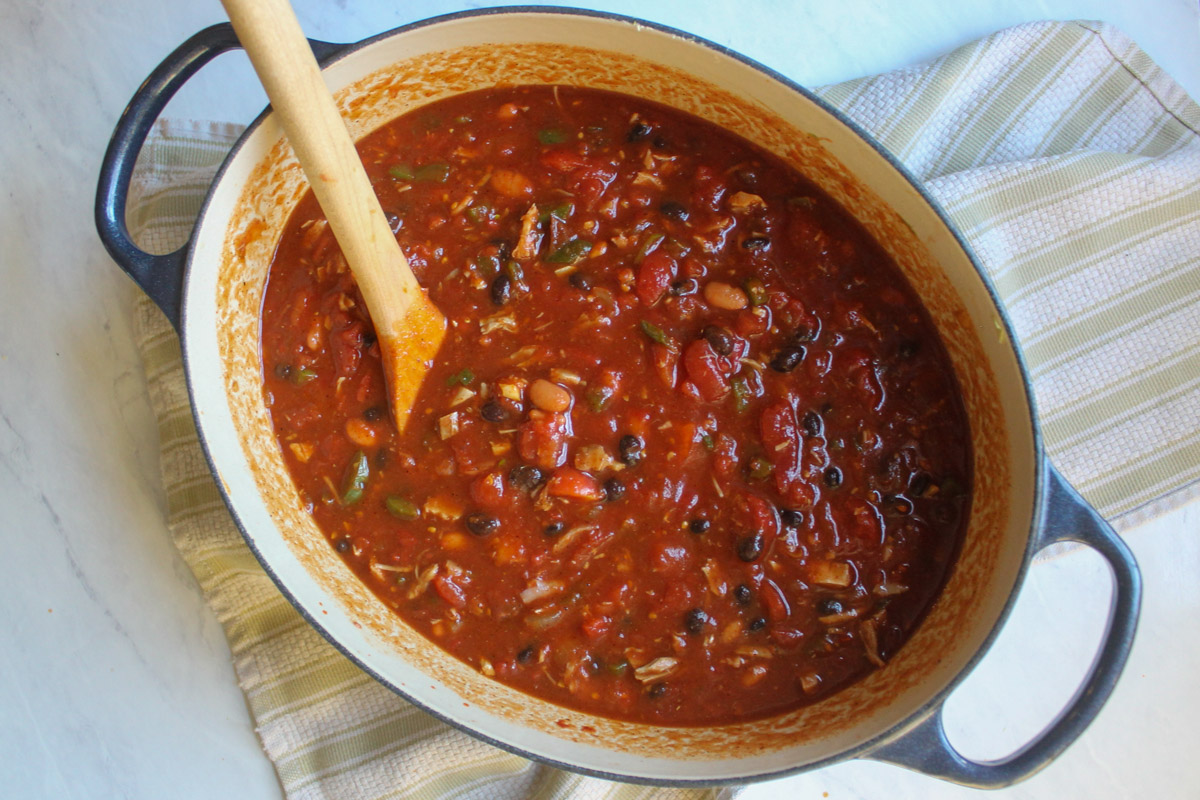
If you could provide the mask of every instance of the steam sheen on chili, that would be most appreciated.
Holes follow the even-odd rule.
[[[263,309],[262,346],[267,401],[288,468],[320,527],[352,570],[387,604],[433,642],[490,677],[559,704],[617,718],[687,726],[763,717],[821,699],[886,663],[912,632],[946,578],[970,506],[969,428],[944,349],[917,297],[884,253],[843,210],[792,168],[736,136],[676,110],[622,95],[567,87],[519,87],[471,93],[431,104],[378,130],[358,145],[376,191],[416,274],[449,319],[449,333],[404,434],[397,433],[387,411],[377,343],[359,292],[311,194],[294,211],[272,266]]]

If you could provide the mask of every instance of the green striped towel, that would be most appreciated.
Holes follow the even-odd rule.
[[[1195,495],[1200,479],[1200,108],[1126,36],[1101,22],[1028,24],[995,34],[929,64],[824,88],[818,92],[895,152],[938,198],[976,249],[1010,311],[1031,368],[1050,455],[1064,473],[1102,513],[1122,528]],[[288,798],[541,798],[730,797],[731,790],[670,791],[609,783],[540,766],[476,741],[414,708],[355,667],[308,626],[272,585],[240,538],[210,477],[190,417],[177,340],[162,315],[143,296],[136,305],[136,330],[160,433],[170,530],[229,637],[237,677]],[[143,153],[129,223],[148,249],[164,253],[184,240],[213,173],[239,128],[163,120]]]

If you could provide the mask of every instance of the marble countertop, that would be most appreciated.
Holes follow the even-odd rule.
[[[0,543],[0,795],[17,798],[123,797],[140,798],[280,797],[279,783],[262,751],[234,678],[224,637],[166,531],[154,424],[131,332],[132,285],[108,259],[94,233],[91,208],[100,159],[116,119],[138,84],[168,51],[198,29],[224,18],[217,0],[190,2],[43,0],[0,7]],[[577,4],[651,18],[728,45],[805,84],[821,84],[921,61],[1003,26],[1036,19],[1102,18],[1121,26],[1194,96],[1200,98],[1200,10],[1194,0],[928,0],[787,3],[777,0],[638,2],[616,0]],[[1200,797],[1200,681],[1200,504],[1194,503],[1125,533],[1144,570],[1146,596],[1138,640],[1123,679],[1102,714],[1071,749],[1043,773],[996,798]],[[1099,558],[1083,550],[1037,565],[997,646],[948,705],[951,740],[972,757],[999,757],[1029,739],[1071,695],[1099,639],[1109,592],[1107,570]],[[931,798],[979,796],[974,792],[881,764],[853,762],[753,787],[745,797]],[[479,5],[473,2],[296,1],[308,34],[331,41],[352,41],[427,16]],[[167,111],[170,115],[248,121],[264,104],[241,53],[223,57],[185,89]]]

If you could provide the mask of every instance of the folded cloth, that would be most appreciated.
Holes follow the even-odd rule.
[[[818,92],[894,152],[940,201],[978,253],[1007,307],[1031,369],[1049,454],[1070,481],[1119,528],[1193,497],[1200,484],[1200,108],[1123,33],[1100,22],[1045,22],[1006,29],[929,64],[822,88]],[[668,790],[611,783],[542,766],[486,745],[432,718],[371,679],[320,637],[276,590],[236,531],[211,478],[193,428],[176,335],[149,299],[136,302],[136,334],[158,423],[170,530],[228,636],[236,673],[266,751],[289,798],[732,798],[732,789]],[[143,152],[130,205],[129,225],[147,249],[165,253],[185,240],[213,173],[241,129],[229,125],[161,120]]]

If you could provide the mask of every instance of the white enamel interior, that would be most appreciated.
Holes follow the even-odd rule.
[[[942,277],[939,304],[950,307],[965,323],[942,333],[966,341],[956,352],[956,370],[991,416],[973,422],[977,479],[1000,474],[1004,480],[989,486],[987,502],[998,508],[987,527],[972,521],[962,561],[922,629],[889,666],[843,693],[849,698],[822,704],[790,717],[698,733],[592,720],[501,687],[418,639],[361,587],[322,539],[285,508],[295,500],[284,489],[265,497],[262,472],[282,469],[278,453],[246,444],[246,426],[265,418],[265,406],[246,363],[230,364],[220,327],[248,309],[229,310],[229,269],[245,271],[236,281],[259,281],[274,240],[249,248],[243,257],[246,188],[281,136],[269,118],[247,137],[213,192],[196,233],[184,303],[184,344],[192,395],[202,436],[228,500],[258,557],[307,617],[359,664],[424,707],[484,737],[533,756],[587,771],[634,779],[672,782],[739,781],[827,762],[854,751],[910,720],[958,679],[994,630],[1021,575],[1034,512],[1037,459],[1031,412],[1021,370],[989,292],[952,233],[918,191],[884,157],[816,103],[760,69],[689,39],[622,20],[545,11],[461,17],[387,36],[339,60],[325,72],[332,88],[346,87],[397,62],[468,46],[544,42],[595,48],[675,67],[769,112],[787,136],[816,136],[806,147],[818,147],[829,156],[813,177],[851,208],[864,193],[894,210],[903,225],[890,225],[884,247],[932,265]],[[862,185],[848,194],[841,173],[851,172]],[[234,340],[234,348],[245,357],[258,343]],[[285,206],[296,199],[292,191],[280,193]],[[913,273],[919,289],[928,277]],[[937,653],[917,660],[918,651]]]

